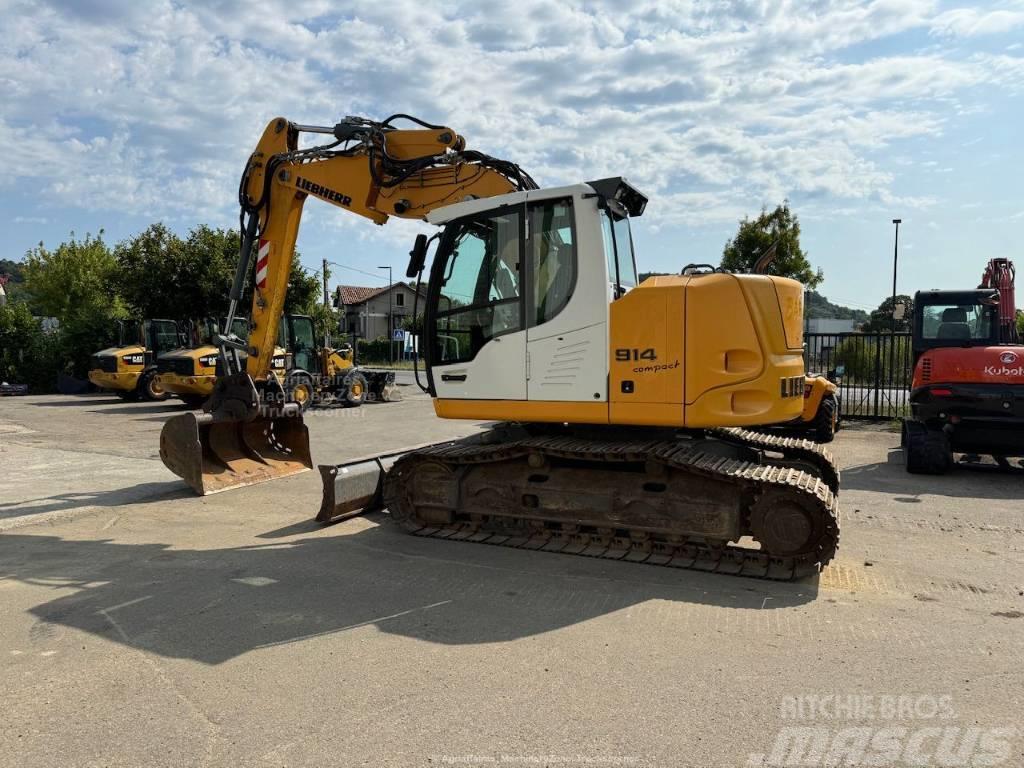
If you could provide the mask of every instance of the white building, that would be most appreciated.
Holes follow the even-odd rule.
[[[852,319],[818,318],[810,318],[805,321],[805,333],[812,333],[833,334],[854,332],[856,330],[855,326],[857,322]]]

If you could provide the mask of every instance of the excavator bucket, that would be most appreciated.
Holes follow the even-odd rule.
[[[261,416],[248,420],[220,418],[210,413],[189,412],[173,417],[165,423],[160,436],[160,454],[165,466],[182,478],[200,495],[207,495],[228,489],[250,485],[306,471],[312,468],[308,431],[300,414],[271,417]]]

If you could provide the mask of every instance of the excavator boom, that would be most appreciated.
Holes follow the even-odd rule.
[[[202,495],[311,469],[308,434],[297,404],[288,401],[287,393],[270,368],[305,200],[311,196],[382,225],[391,217],[422,219],[435,208],[460,201],[537,188],[533,180],[516,165],[465,148],[465,139],[452,129],[397,114],[381,122],[351,116],[331,127],[298,125],[280,117],[271,120],[246,165],[239,189],[242,241],[225,329],[217,341],[227,375],[220,377],[203,413],[187,413],[167,421],[161,435],[161,457],[166,465]],[[252,256],[255,260],[250,335],[244,342],[229,332],[251,272]],[[302,133],[331,136],[333,141],[305,148],[298,145]],[[395,127],[398,121],[411,122],[414,128]]]

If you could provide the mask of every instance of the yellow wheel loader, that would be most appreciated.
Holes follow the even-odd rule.
[[[797,419],[803,408],[803,287],[791,279],[700,270],[638,282],[630,221],[643,215],[648,198],[621,177],[541,189],[517,166],[465,148],[465,140],[448,127],[420,123],[413,129],[398,129],[396,116],[380,123],[352,117],[332,127],[299,126],[281,118],[271,121],[244,171],[240,193],[245,233],[232,299],[232,317],[253,250],[257,259],[252,331],[247,343],[222,340],[231,373],[219,381],[203,415],[185,414],[168,421],[160,438],[163,462],[202,494],[303,471],[311,467],[307,428],[269,365],[304,202],[310,195],[381,224],[391,216],[423,218],[441,229],[431,238],[417,237],[407,275],[420,279],[431,241],[437,244],[427,281],[423,343],[426,389],[440,418],[497,422],[483,434],[344,465],[323,465],[323,523],[384,505],[395,521],[416,535],[589,555],[777,579],[790,579],[815,573],[832,559],[838,545],[838,473],[828,453],[810,441],[773,437],[746,427]],[[330,134],[329,144],[298,149],[301,132]],[[233,352],[248,349],[244,372]]]
[[[206,343],[201,343],[196,338],[192,346],[161,354],[157,361],[159,383],[164,391],[179,398],[191,408],[199,408],[212,393],[216,378],[224,368],[219,359],[218,347],[211,342],[219,332],[215,319],[208,318],[200,328],[200,334]],[[270,365],[276,375],[283,376],[289,366],[284,348],[276,348]],[[243,340],[248,334],[248,321],[237,317],[233,323],[232,333]]]
[[[832,442],[841,424],[841,414],[839,388],[837,384],[825,376],[817,375],[808,375],[805,380],[804,393],[804,407],[799,420],[790,425],[793,430],[813,437],[815,441],[822,444]]]
[[[300,406],[303,412],[315,401],[338,404],[348,407],[358,407],[367,399],[387,401],[391,399],[395,384],[394,371],[377,371],[355,366],[351,347],[336,349],[318,343],[311,317],[303,315],[286,315],[282,318],[279,342],[289,350],[289,365],[284,387],[286,397]]]
[[[199,408],[212,393],[217,374],[218,348],[211,342],[218,331],[215,318],[208,318],[196,329],[198,338],[194,339],[192,346],[164,353],[157,357],[157,369],[160,385],[164,391],[179,398],[192,408]],[[236,318],[232,331],[239,338],[246,338],[248,334],[248,322],[242,318]],[[284,367],[282,358],[280,368]]]
[[[803,436],[812,439],[817,443],[824,444],[832,442],[841,425],[841,403],[838,384],[826,377],[809,373],[805,378],[804,387],[804,404],[800,416],[784,424],[774,425],[762,425],[765,429]]]
[[[151,401],[163,401],[169,397],[160,382],[157,370],[157,359],[160,354],[183,347],[183,340],[177,323],[171,320],[148,319],[139,324],[119,321],[119,346],[102,350],[92,355],[88,375],[89,381],[102,390],[111,391],[126,400],[135,400],[140,398]]]

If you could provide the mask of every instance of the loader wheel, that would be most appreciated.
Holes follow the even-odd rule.
[[[289,400],[298,404],[300,408],[300,412],[305,412],[312,403],[315,396],[315,390],[312,378],[306,374],[296,374],[288,378],[286,384]]]
[[[907,421],[906,426],[906,440],[903,450],[905,467],[908,473],[938,475],[943,474],[950,470],[953,464],[950,443],[946,433],[938,429],[930,429],[919,423]]]
[[[158,376],[155,370],[145,371],[138,384],[138,389],[145,400],[156,402],[165,401],[170,397],[169,393],[164,390],[159,381]]]
[[[361,372],[354,372],[348,378],[347,384],[344,395],[344,400],[347,407],[357,407],[362,405],[365,400],[368,387],[366,378]]]
[[[838,427],[838,405],[836,399],[828,394],[821,402],[813,422],[813,428],[816,442],[822,444],[832,442]]]

